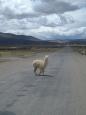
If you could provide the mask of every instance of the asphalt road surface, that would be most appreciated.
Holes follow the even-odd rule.
[[[32,61],[34,59],[39,58],[43,58],[43,56],[47,53],[39,53],[31,57],[25,58],[13,58],[6,62],[2,63],[0,63],[0,115],[86,115],[86,56],[85,56],[73,51],[71,48],[65,48],[56,52],[48,53],[49,55],[49,62],[48,67],[47,67],[45,72],[45,76],[35,76],[33,72]]]

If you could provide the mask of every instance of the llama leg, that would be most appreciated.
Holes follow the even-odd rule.
[[[40,69],[39,75],[41,75],[42,71],[42,69]]]
[[[34,72],[36,76],[37,74],[36,72],[37,68],[37,67],[34,67]]]
[[[41,72],[43,76],[44,74],[44,69],[42,67]]]
[[[44,76],[44,68],[42,72],[43,74]]]

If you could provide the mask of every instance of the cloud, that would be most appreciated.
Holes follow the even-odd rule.
[[[5,18],[10,19],[18,19],[29,18],[38,17],[39,15],[39,13],[35,12],[32,7],[32,2],[29,0],[10,0],[12,1],[5,0],[1,0],[0,7],[0,14],[4,16]]]
[[[58,38],[58,37],[65,38],[64,36],[73,36],[80,35],[86,36],[86,28],[85,30],[86,24],[86,19],[85,21],[86,13],[86,0],[70,0],[72,1],[66,0],[0,0],[0,32],[9,32],[19,34],[32,35],[37,37],[41,39]]]
[[[38,29],[35,29],[35,31],[32,30],[31,33],[33,33],[34,32],[36,37],[40,37],[42,39],[53,39],[51,40],[56,39],[67,39],[65,38],[70,39],[72,38],[73,39],[85,38],[86,36],[85,37],[86,33],[86,27],[82,27],[73,29],[69,29],[69,30],[66,28],[58,27],[60,28],[55,27],[57,28],[53,28],[47,27],[45,30],[44,27],[42,27]],[[39,34],[36,34],[37,33]]]
[[[80,8],[76,5],[73,5],[68,2],[64,1],[52,0],[54,1],[50,0],[45,0],[47,1],[43,0],[37,0],[40,2],[35,2],[34,5],[35,3],[34,8],[34,10],[38,12],[42,13],[42,16],[44,13],[44,15],[56,13],[57,14],[61,14],[69,11],[73,11],[78,9]]]
[[[47,1],[43,0],[10,0],[12,1],[5,0],[1,0],[0,3],[1,1],[0,6],[0,14],[1,14],[8,19],[15,19],[13,18],[17,19],[30,18],[39,17],[44,15],[55,14],[61,14],[65,12],[77,10],[79,7],[77,5],[73,5],[69,3],[64,1],[60,1],[54,0],[53,1],[49,0],[50,1],[46,0]]]
[[[13,10],[7,7],[5,7],[5,8],[2,12],[3,16],[7,18],[8,19],[18,19],[31,18],[39,16],[39,14],[32,12],[25,12],[17,13]]]
[[[39,24],[40,26],[51,27],[63,26],[67,24],[73,24],[74,23],[74,19],[72,18],[73,17],[68,14],[66,15],[62,14],[56,15],[58,14],[52,14],[50,15],[37,17],[32,19],[28,19],[29,22],[31,22]],[[52,19],[52,17],[53,17],[53,18]]]

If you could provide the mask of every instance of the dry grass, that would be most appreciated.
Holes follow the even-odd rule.
[[[25,50],[26,49],[21,50],[17,49],[19,50],[0,50],[0,57],[16,57],[14,56],[19,57],[26,57],[31,56],[35,53],[44,52],[53,52],[58,50],[58,48],[34,48],[33,46],[33,48]]]
[[[6,51],[3,50],[1,51],[0,52],[0,57],[11,57],[9,56],[15,57],[13,56],[19,57],[23,57],[32,55],[32,52],[28,50],[29,51],[25,50],[17,50],[11,51],[13,50],[4,50]]]
[[[86,47],[77,47],[73,49],[83,55],[86,55]]]
[[[31,48],[31,51],[34,52],[53,52],[58,50],[58,48]]]

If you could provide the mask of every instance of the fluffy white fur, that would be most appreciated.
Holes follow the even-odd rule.
[[[41,60],[38,59],[32,61],[34,62],[32,63],[34,68],[34,72],[36,76],[37,74],[37,69],[39,69],[39,75],[41,75],[41,72],[44,76],[44,71],[48,63],[48,55],[46,55],[43,60],[39,59]]]

